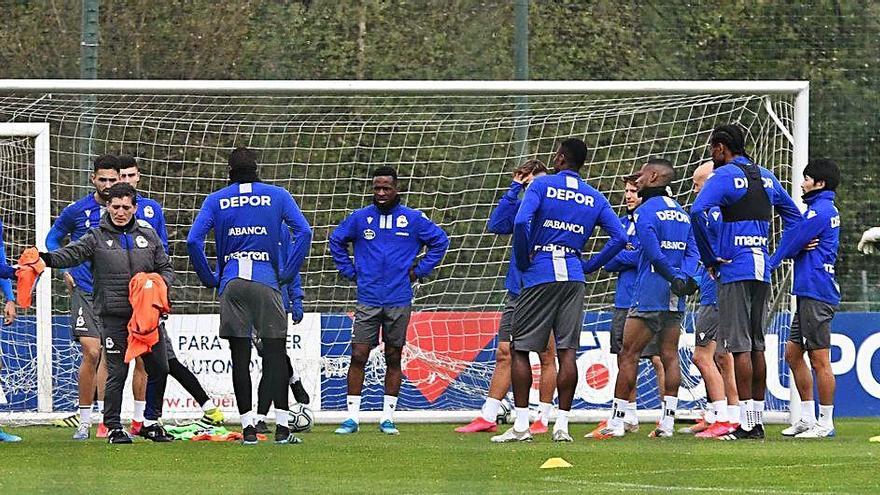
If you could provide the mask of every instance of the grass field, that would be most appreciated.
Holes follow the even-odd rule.
[[[111,446],[98,439],[80,443],[70,439],[73,430],[42,427],[18,428],[13,431],[26,439],[21,444],[0,444],[0,493],[90,493],[173,493],[177,495],[247,493],[525,493],[642,493],[843,494],[880,492],[880,443],[869,443],[866,438],[880,433],[880,422],[873,420],[837,420],[837,439],[800,441],[781,438],[781,426],[769,426],[766,442],[726,443],[700,440],[684,435],[662,440],[647,439],[647,430],[618,441],[591,442],[581,437],[594,425],[572,425],[575,444],[554,444],[546,435],[529,444],[491,445],[488,434],[462,435],[452,432],[453,425],[402,425],[400,437],[383,436],[369,423],[357,434],[345,437],[333,435],[333,426],[321,425],[305,436],[303,445],[276,446],[268,441],[252,448],[234,444],[182,442],[156,445],[142,440],[127,446]],[[544,470],[538,468],[549,457],[561,457],[573,464],[573,468]]]

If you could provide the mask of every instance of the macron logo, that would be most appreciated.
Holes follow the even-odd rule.
[[[271,206],[271,197],[267,195],[253,196],[255,195],[242,195],[240,196],[235,196],[228,198],[221,198],[219,201],[220,209],[223,210],[230,208],[235,208],[243,206],[250,206],[254,207]]]
[[[594,206],[594,199],[592,196],[586,195],[575,190],[570,190],[551,187],[547,187],[546,198],[563,200],[564,201],[573,201],[577,203],[592,207]]]
[[[768,245],[768,241],[767,237],[759,236],[734,236],[734,246],[757,247],[765,247]]]

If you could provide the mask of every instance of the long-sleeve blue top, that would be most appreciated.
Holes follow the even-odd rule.
[[[490,232],[501,235],[509,235],[513,233],[514,220],[521,202],[519,196],[524,187],[523,184],[514,181],[510,185],[509,189],[503,194],[498,203],[491,213],[487,224],[487,228]],[[521,291],[522,285],[522,275],[516,266],[514,253],[511,251],[511,258],[509,262],[508,269],[505,280],[505,287],[510,295],[517,297]]]
[[[2,291],[6,301],[15,301],[15,297],[13,293],[11,280],[9,279],[15,278],[15,270],[8,264],[5,247],[3,232],[3,224],[0,220],[0,289]]]
[[[312,236],[311,228],[293,198],[285,189],[260,182],[234,183],[209,195],[204,201],[187,238],[187,249],[195,271],[204,285],[208,287],[218,287],[221,294],[228,282],[236,278],[255,281],[278,290],[296,276],[308,252]],[[211,268],[204,251],[205,237],[213,229],[217,253],[216,272]],[[293,242],[292,255],[282,258],[279,248],[283,229],[292,229]]]
[[[137,199],[137,205],[136,218],[147,222],[155,230],[162,242],[165,252],[169,252],[167,229],[163,210],[160,204],[156,201],[138,194]]]
[[[54,223],[47,235],[46,246],[49,251],[54,251],[61,248],[64,244],[64,239],[69,236],[71,242],[76,241],[92,228],[98,227],[102,215],[105,209],[104,205],[97,202],[93,193],[91,193],[64,208]],[[68,270],[78,288],[87,293],[92,293],[93,285],[90,262],[85,262]]]
[[[839,246],[840,216],[834,202],[835,192],[822,190],[815,193],[807,193],[803,199],[808,208],[803,215],[804,220],[792,236],[782,240],[777,250],[770,259],[770,269],[776,269],[784,258],[794,258],[794,277],[792,294],[825,302],[837,306],[840,301],[840,290],[835,278],[835,267]],[[818,239],[818,245],[812,251],[803,249],[813,239]]]
[[[412,305],[413,293],[409,273],[412,268],[417,278],[427,277],[441,262],[449,245],[449,240],[445,232],[420,211],[398,204],[386,213],[381,212],[374,204],[353,212],[340,223],[331,234],[329,240],[330,251],[339,273],[346,279],[357,282],[357,303],[375,307],[399,307]],[[416,259],[424,248],[425,254],[416,265]],[[353,258],[349,253],[349,244],[352,248]]]
[[[624,249],[615,255],[603,268],[608,272],[617,273],[617,279],[615,293],[615,308],[622,309],[631,308],[634,300],[638,273],[638,264],[640,253],[640,245],[636,231],[636,218],[639,213],[633,212],[619,217],[621,224],[627,233],[627,243]]]
[[[721,282],[726,283],[744,280],[770,281],[770,269],[768,261],[768,241],[770,233],[770,222],[762,220],[725,221],[722,213],[722,222],[719,228],[716,246],[710,241],[707,225],[699,220],[712,208],[730,206],[745,196],[748,190],[748,181],[744,171],[736,164],[751,165],[750,161],[745,156],[738,156],[729,163],[716,169],[706,182],[691,208],[695,236],[703,263],[708,267],[719,266]],[[802,222],[799,209],[771,171],[758,166],[764,188],[769,200],[783,220],[784,229],[783,238]],[[723,264],[719,259],[726,260]]]
[[[717,281],[711,277],[704,264],[700,262],[698,269],[696,278],[699,284],[700,296],[700,305],[713,306],[717,305]],[[721,213],[719,207],[713,207],[704,216],[703,220],[706,224],[710,242],[712,246],[716,246],[717,240],[718,230],[721,223]]]
[[[589,185],[575,171],[565,170],[556,174],[534,179],[526,191],[514,221],[513,248],[517,266],[523,274],[523,288],[556,281],[585,281],[584,274],[597,270],[617,254],[626,245],[626,234],[605,196]],[[600,252],[588,260],[581,260],[582,249],[598,224],[610,237]]]

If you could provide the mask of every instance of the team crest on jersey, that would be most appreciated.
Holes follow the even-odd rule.
[[[370,240],[374,239],[376,235],[374,231],[371,229],[366,229],[363,231],[363,235],[366,240]]]
[[[149,205],[148,205],[144,207],[143,212],[145,217],[148,218],[153,218],[155,214],[154,209]]]
[[[135,243],[137,247],[141,248],[145,248],[148,246],[148,242],[144,237],[139,235],[135,239]]]
[[[406,217],[402,215],[397,217],[396,224],[397,228],[406,228],[408,225],[408,221]]]

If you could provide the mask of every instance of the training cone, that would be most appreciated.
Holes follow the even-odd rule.
[[[877,436],[876,436],[869,438],[869,442],[875,442],[880,443],[880,435],[879,435]]]
[[[545,461],[540,468],[541,469],[570,468],[572,465],[564,459],[556,457],[558,458],[551,458]]]

